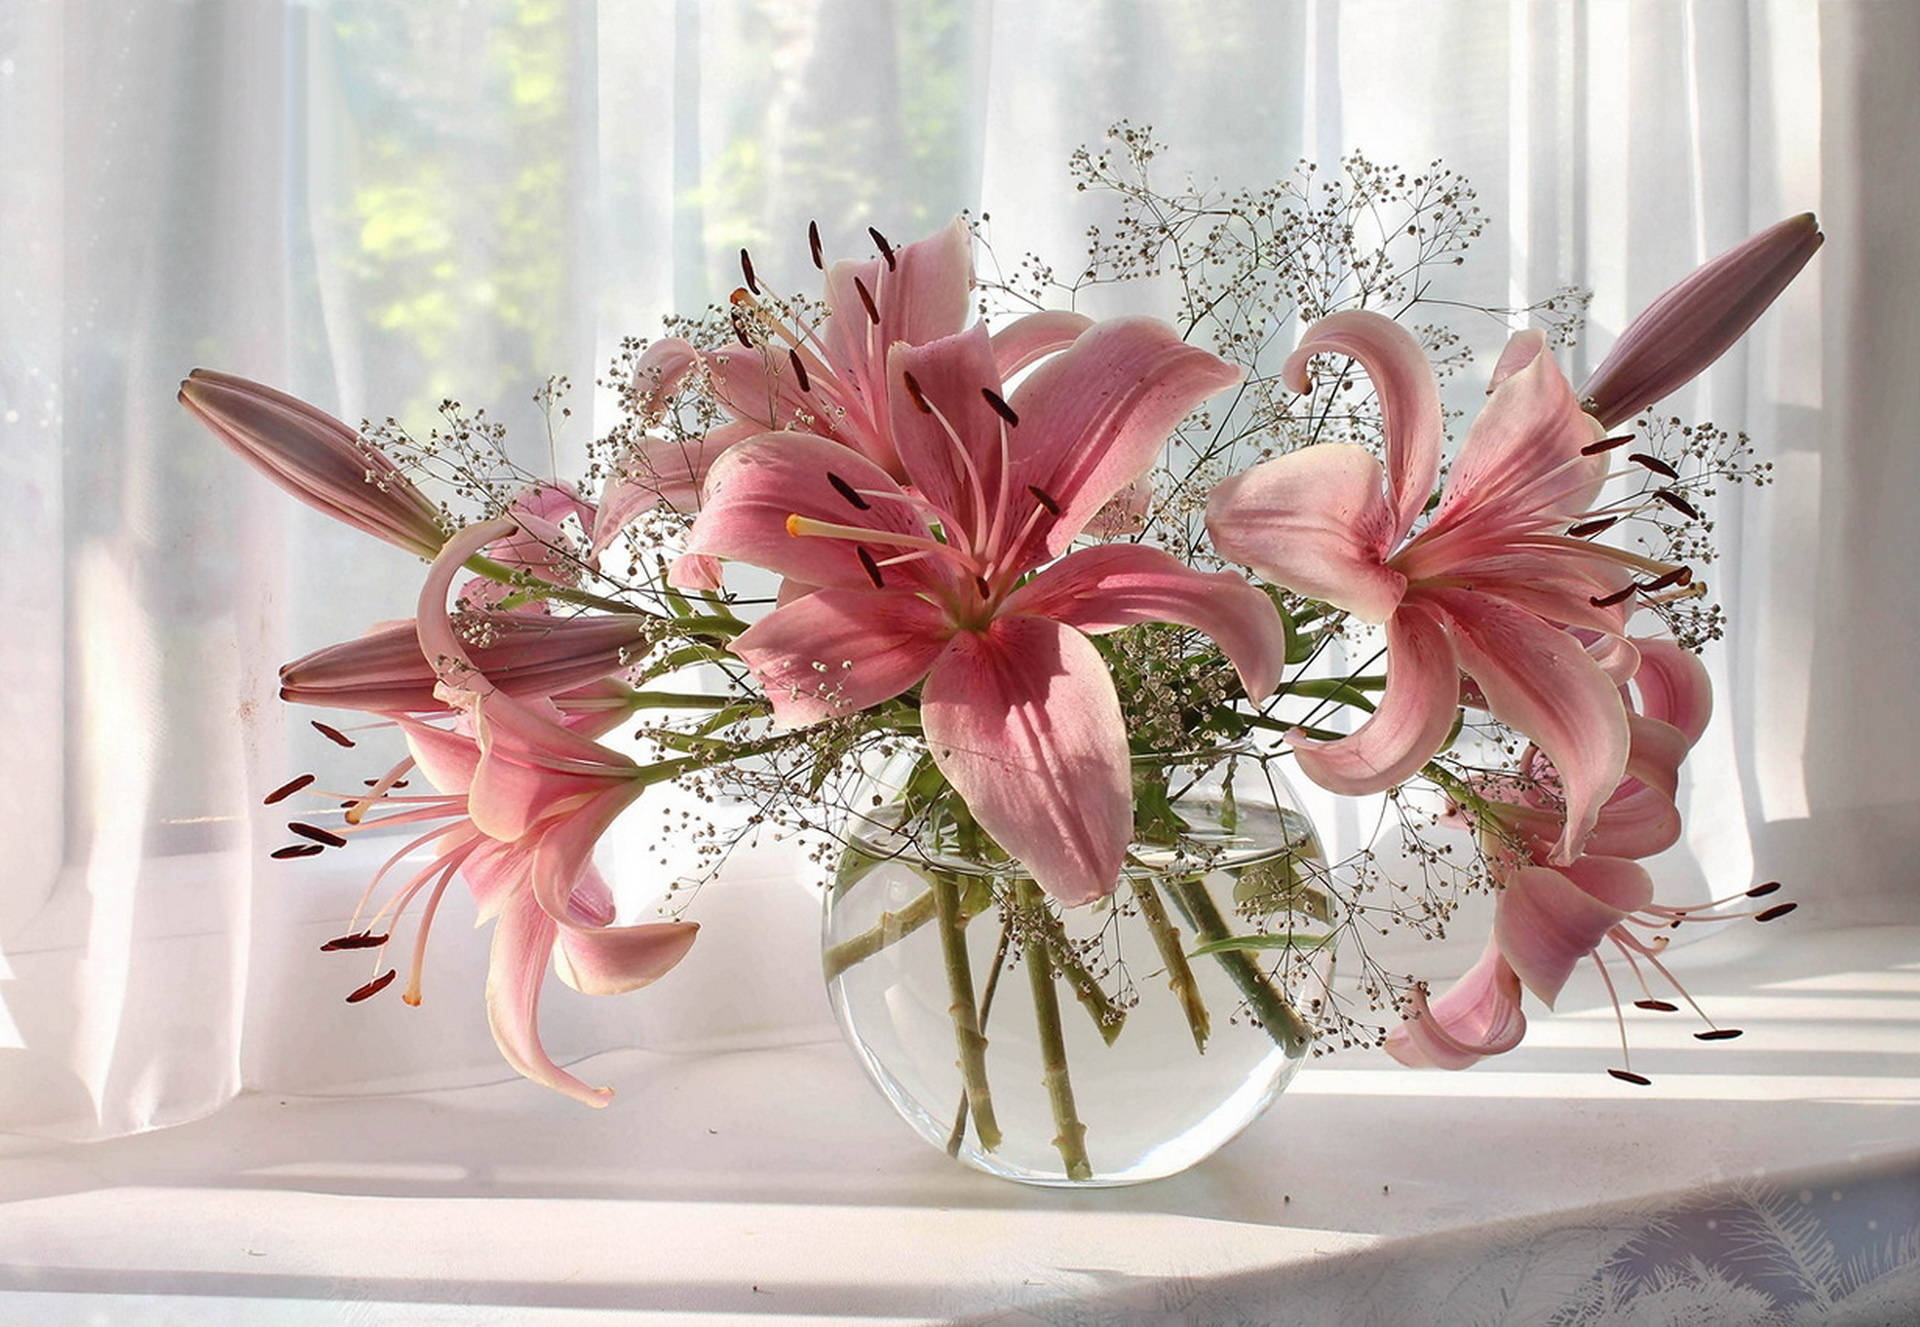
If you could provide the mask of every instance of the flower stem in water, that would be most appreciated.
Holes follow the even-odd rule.
[[[965,931],[966,919],[962,913],[960,883],[950,872],[935,873],[932,892],[940,922],[940,936],[949,984],[950,1008],[958,1049],[957,1065],[983,1151],[997,1148],[1003,1136],[995,1118],[985,1068],[986,1039],[980,1029]]]
[[[1168,975],[1168,983],[1182,1007],[1198,1050],[1204,1053],[1210,1032],[1210,1017],[1182,947],[1180,935],[1174,927],[1150,878],[1135,877],[1132,886],[1136,901],[1151,932]]]
[[[1011,935],[1011,926],[1003,919],[1001,933],[994,956],[993,966],[982,994],[978,1022],[983,1033],[989,1018],[997,986],[1007,958]],[[956,1110],[956,1118],[946,1146],[947,1155],[956,1158],[963,1141],[968,1111],[968,1100],[964,1090]]]
[[[1214,956],[1250,1004],[1252,1011],[1275,1041],[1291,1056],[1300,1053],[1312,1039],[1312,1031],[1247,953],[1238,949],[1214,952]],[[1170,881],[1169,890],[1177,906],[1203,942],[1232,938],[1233,933],[1201,880],[1192,878]]]
[[[1067,1067],[1063,1032],[1048,943],[1037,935],[1026,943],[1025,954],[1043,1060],[1043,1077],[1057,1130],[1054,1142],[1061,1155],[1068,1179],[1091,1180],[1092,1171],[1085,1149],[1085,1126],[1078,1118]],[[1037,884],[1023,879],[1016,884],[1017,896],[1024,911],[1044,912],[1046,906]]]
[[[896,912],[884,912],[872,927],[827,949],[823,958],[826,979],[831,981],[855,964],[873,956],[889,945],[912,933],[937,915],[935,890],[930,889]]]

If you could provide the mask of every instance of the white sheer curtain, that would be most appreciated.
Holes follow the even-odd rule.
[[[588,384],[621,335],[725,293],[742,243],[774,280],[805,289],[810,217],[835,251],[859,251],[866,224],[908,238],[964,207],[989,211],[997,250],[1071,258],[1097,205],[1065,184],[1066,154],[1122,117],[1155,125],[1178,171],[1250,185],[1357,146],[1378,160],[1418,165],[1438,155],[1473,180],[1492,223],[1461,294],[1495,304],[1575,281],[1599,291],[1576,378],[1637,308],[1692,265],[1783,214],[1817,208],[1830,242],[1772,317],[1675,408],[1751,429],[1781,482],[1723,498],[1717,521],[1730,558],[1711,572],[1735,626],[1711,657],[1723,704],[1694,776],[1693,839],[1670,872],[1701,887],[1780,875],[1828,921],[1914,914],[1920,726],[1907,664],[1920,641],[1910,513],[1920,452],[1912,446],[1915,170],[1905,140],[1920,108],[1901,62],[1920,45],[1920,13],[1902,4],[1575,2],[1022,3],[844,0],[519,2],[27,0],[0,9],[0,524],[0,721],[12,756],[0,897],[0,1127],[87,1137],[203,1115],[239,1090],[326,1091],[499,1076],[479,1004],[485,938],[442,922],[423,1009],[344,1007],[350,977],[316,947],[349,912],[371,860],[320,870],[265,860],[283,836],[257,794],[302,768],[347,781],[375,771],[319,739],[273,698],[277,662],[409,610],[415,566],[292,505],[227,458],[171,401],[177,379],[200,363],[278,383],[343,415],[428,424],[442,396],[489,408],[542,468],[550,445],[531,391],[550,372]],[[548,999],[542,1020],[561,1059],[614,1045],[693,1046],[828,1033],[812,973],[810,899],[772,856],[695,908],[709,926],[684,968],[654,990],[621,1000]],[[585,390],[556,458],[568,470],[596,422]]]

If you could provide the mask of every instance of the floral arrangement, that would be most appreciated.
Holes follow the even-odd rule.
[[[1643,861],[1679,838],[1678,774],[1712,707],[1699,650],[1722,629],[1699,571],[1715,557],[1705,507],[1720,484],[1766,481],[1743,436],[1645,413],[1729,348],[1821,244],[1811,215],[1784,221],[1685,278],[1634,321],[1585,385],[1571,386],[1553,354],[1577,335],[1585,297],[1568,289],[1526,309],[1483,309],[1438,295],[1484,225],[1466,182],[1438,165],[1409,175],[1364,160],[1238,192],[1152,185],[1152,136],[1122,125],[1108,150],[1075,155],[1074,182],[1116,204],[1069,278],[1035,257],[1001,270],[984,216],[830,265],[817,227],[807,237],[820,295],[779,295],[745,252],[732,300],[624,347],[608,378],[622,413],[575,482],[512,467],[499,426],[450,402],[424,440],[393,422],[356,429],[265,385],[196,370],[179,399],[227,445],[298,499],[429,562],[415,618],[309,654],[282,669],[286,700],[377,715],[407,750],[362,790],[318,789],[302,775],[265,800],[322,793],[341,809],[293,821],[281,858],[313,855],[375,831],[402,831],[351,928],[325,948],[374,953],[355,1003],[395,983],[418,1005],[427,934],[456,879],[494,930],[485,1004],[500,1051],[518,1073],[595,1106],[608,1101],[542,1050],[536,1013],[548,966],[584,994],[623,993],[661,978],[695,943],[697,890],[737,843],[780,827],[825,833],[843,890],[874,864],[876,824],[916,847],[1008,868],[970,893],[943,885],[838,958],[844,967],[923,924],[955,934],[977,915],[1003,920],[992,985],[1010,949],[1116,1029],[1140,994],[1095,934],[1072,939],[1057,918],[1137,908],[1202,1048],[1209,1028],[1191,966],[1213,961],[1233,976],[1241,1016],[1296,1052],[1377,1043],[1405,1064],[1458,1069],[1520,1043],[1528,994],[1548,1007],[1585,960],[1642,1010],[1672,1011],[1685,993],[1660,956],[1673,927],[1787,913],[1764,883],[1708,905],[1665,906]],[[1308,828],[1293,838],[1288,875],[1239,874],[1230,906],[1121,885],[1154,843],[1202,871],[1208,849],[1176,811],[1171,774],[1199,751],[1257,770],[1285,764],[1336,795],[1391,794],[1411,879],[1387,874],[1373,849],[1326,864]],[[621,919],[594,845],[623,811],[667,784],[731,813],[690,824],[702,865],[671,890],[661,919]],[[1382,968],[1365,943],[1392,925],[1433,938],[1472,892],[1495,893],[1493,930],[1479,964],[1444,993]],[[1485,378],[1487,395],[1448,465],[1442,383],[1471,364],[1452,318],[1463,311],[1520,325]],[[992,1146],[979,992],[962,964],[952,1012],[969,1119]],[[1047,1071],[1065,1152],[1075,1131],[1050,1004]],[[1175,321],[1080,312],[1118,298],[1172,308]],[[890,758],[905,770],[888,800],[868,796],[873,767]],[[412,912],[411,960],[384,960]],[[1331,980],[1327,951],[1359,974]],[[563,419],[560,380],[542,398]]]

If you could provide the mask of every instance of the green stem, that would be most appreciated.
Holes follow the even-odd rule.
[[[1245,951],[1227,950],[1211,954],[1233,981],[1271,1037],[1290,1055],[1299,1054],[1312,1040],[1312,1031]],[[1170,892],[1177,906],[1204,943],[1233,938],[1233,933],[1201,880],[1191,878],[1169,882]]]
[[[951,873],[936,872],[932,889],[940,922],[940,935],[949,984],[950,1014],[954,1025],[958,1054],[957,1063],[982,1149],[990,1152],[999,1146],[1003,1136],[995,1118],[985,1068],[986,1039],[980,1029],[963,916],[960,906],[960,885]]]
[[[1168,983],[1182,1007],[1198,1050],[1204,1053],[1210,1033],[1210,1017],[1183,949],[1178,931],[1174,927],[1150,879],[1141,875],[1132,881],[1133,893],[1151,933],[1168,975]]]
[[[1036,891],[1037,904],[1029,911],[1043,936],[1053,967],[1058,969],[1070,985],[1077,999],[1087,1011],[1106,1044],[1111,1045],[1119,1034],[1125,1022],[1126,1012],[1114,1003],[1074,950],[1059,919]]]
[[[1091,1180],[1092,1171],[1085,1149],[1085,1127],[1078,1117],[1068,1073],[1059,1005],[1047,944],[1043,938],[1037,937],[1026,942],[1025,955],[1043,1061],[1043,1080],[1046,1087],[1057,1132],[1053,1140],[1062,1158],[1068,1179]],[[1024,910],[1043,911],[1045,906],[1037,885],[1026,879],[1016,883],[1017,896]]]
[[[981,998],[978,1022],[984,1032],[992,1007],[997,986],[1007,958],[1011,936],[1011,925],[1003,918],[1001,933],[997,944],[992,968]],[[949,1156],[956,1157],[963,1142],[968,1111],[968,1100],[964,1092],[957,1106],[954,1124],[945,1149]]]
[[[930,889],[896,912],[885,911],[872,927],[829,948],[823,956],[826,979],[832,980],[854,965],[870,957],[931,921],[938,913],[935,890]]]
[[[747,625],[729,613],[712,615],[671,618],[639,608],[632,604],[612,599],[573,587],[547,582],[480,554],[467,558],[465,566],[476,573],[498,582],[548,598],[615,613],[651,617],[685,635],[713,637],[723,641],[745,630]]]

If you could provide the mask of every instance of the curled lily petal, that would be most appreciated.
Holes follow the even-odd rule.
[[[605,1107],[614,1095],[609,1087],[591,1087],[555,1064],[542,1045],[537,1026],[539,998],[559,927],[528,893],[521,893],[503,907],[495,923],[486,989],[488,1019],[496,1044],[508,1064],[525,1077],[595,1107]]]
[[[1525,866],[1507,875],[1495,909],[1494,940],[1523,985],[1551,1008],[1576,965],[1594,950],[1611,928],[1652,901],[1652,879],[1639,863],[1619,858],[1587,856],[1566,867]]]
[[[1422,989],[1416,988],[1409,1001],[1411,1016],[1389,1033],[1384,1047],[1395,1060],[1410,1067],[1456,1070],[1467,1068],[1482,1059],[1511,1050],[1523,1039],[1528,1024],[1520,1004],[1520,982],[1491,941],[1478,962],[1442,995],[1430,1002]]]
[[[1193,627],[1211,635],[1234,665],[1249,699],[1261,700],[1276,687],[1285,659],[1285,630],[1273,601],[1233,572],[1198,572],[1163,550],[1125,543],[1080,549],[1042,571],[1006,600],[1003,611],[1049,617],[1095,636],[1141,622],[1168,622]]]
[[[970,306],[972,278],[972,237],[964,218],[959,217],[927,238],[894,249],[892,261],[836,262],[827,274],[827,299],[833,313],[828,325],[828,346],[838,361],[871,364],[869,380],[877,385],[888,349],[897,342],[920,344],[958,333],[965,325]],[[869,298],[879,316],[876,326],[865,310]]]
[[[1439,750],[1450,730],[1461,692],[1454,651],[1438,615],[1419,603],[1408,603],[1393,615],[1387,626],[1388,651],[1391,659],[1386,688],[1374,713],[1350,735],[1331,741],[1312,740],[1296,729],[1287,735],[1303,773],[1321,787],[1348,796],[1382,791],[1409,778]]]
[[[1004,507],[1001,463],[1007,443],[1002,437],[1004,424],[983,395],[983,389],[998,393],[1002,385],[986,329],[980,323],[962,333],[921,345],[895,344],[887,361],[893,440],[909,483],[939,510],[954,517],[962,527],[982,537],[988,535],[998,508]],[[1020,514],[1032,507],[1031,499],[1021,493]],[[998,511],[1002,524],[1014,518],[1009,511]]]
[[[1093,645],[1075,629],[1043,618],[1011,614],[995,619],[986,631],[959,633],[932,667],[922,690],[922,715],[928,746],[935,762],[987,832],[1025,867],[1041,888],[1069,907],[1103,897],[1114,890],[1132,828],[1132,796],[1125,728],[1111,678]]]
[[[1350,310],[1332,314],[1312,324],[1282,368],[1281,377],[1295,392],[1308,390],[1307,361],[1316,355],[1337,353],[1358,361],[1371,381],[1380,404],[1387,459],[1388,502],[1395,516],[1391,541],[1405,535],[1429,499],[1439,472],[1442,419],[1437,384],[1419,341],[1392,320],[1371,311]]]
[[[1381,464],[1365,449],[1353,444],[1327,442],[1271,459],[1227,479],[1212,491],[1207,504],[1207,527],[1216,549],[1224,559],[1249,566],[1271,582],[1349,610],[1368,622],[1384,622],[1402,600],[1408,578],[1385,563],[1397,535],[1396,516],[1383,494]]]
[[[1093,324],[1093,320],[1081,314],[1064,311],[1041,311],[1014,319],[992,334],[992,353],[1001,378],[1009,379],[1049,355],[1065,349]]]
[[[1632,679],[1639,694],[1642,714],[1674,725],[1686,735],[1689,745],[1696,743],[1704,732],[1712,712],[1712,686],[1707,670],[1697,655],[1667,638],[1635,638],[1640,664]]]
[[[699,363],[700,355],[688,341],[677,337],[667,337],[654,342],[640,355],[629,386],[641,421],[649,425],[655,424],[663,417],[667,405],[687,375]]]
[[[689,951],[699,932],[698,923],[658,922],[619,927],[560,924],[553,958],[555,971],[567,986],[586,995],[624,994],[652,983],[674,967]]]

